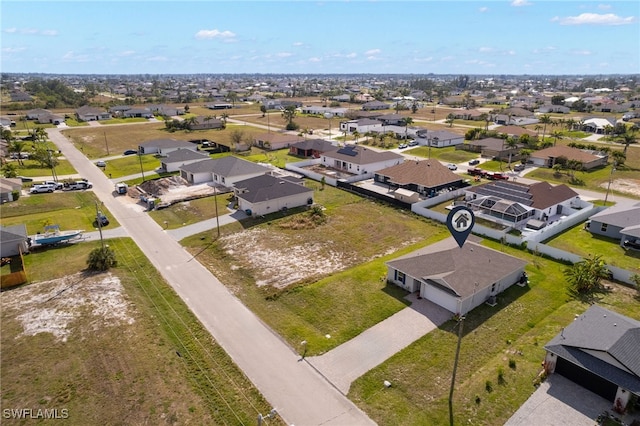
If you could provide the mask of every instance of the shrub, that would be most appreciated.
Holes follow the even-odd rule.
[[[493,391],[493,385],[491,381],[487,380],[485,383],[485,390],[490,393]]]
[[[481,402],[481,399],[479,395],[476,395],[475,398],[475,402],[478,406]]]
[[[501,366],[498,370],[498,384],[503,385],[505,384],[504,371],[502,367]]]
[[[90,252],[87,261],[87,266],[89,270],[98,271],[105,271],[112,267],[114,267],[117,265],[117,261],[115,257],[115,252],[108,247],[102,247],[94,249]]]
[[[509,368],[513,369],[514,371],[516,368],[516,362],[515,360],[510,358],[508,362]]]

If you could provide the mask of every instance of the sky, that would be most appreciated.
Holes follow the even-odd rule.
[[[640,1],[451,0],[447,1],[268,1],[169,1],[33,1],[3,0],[0,4],[1,72],[73,74],[226,74],[249,73],[278,74],[380,74],[566,75],[640,74]]]

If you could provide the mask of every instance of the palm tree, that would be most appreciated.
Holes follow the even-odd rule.
[[[413,118],[409,117],[406,117],[402,119],[402,123],[404,124],[405,128],[405,139],[409,138],[408,137],[408,126],[412,124],[414,122]]]
[[[629,145],[637,142],[637,135],[634,131],[631,131],[624,133],[620,138],[619,142],[624,144],[624,148],[623,153],[626,156]]]
[[[282,112],[282,117],[286,120],[288,124],[287,125],[288,127],[292,125],[294,117],[296,116],[296,107],[293,105],[288,105]]]
[[[551,118],[548,114],[545,114],[541,116],[539,120],[540,123],[544,124],[543,131],[542,139],[543,141],[546,133],[546,127],[547,125],[552,123],[553,120]]]
[[[517,147],[518,141],[516,138],[510,136],[505,139],[506,144],[509,148],[508,164],[508,168],[511,169],[511,165],[512,153],[513,148]]]
[[[196,125],[198,122],[198,120],[196,116],[192,116],[190,117],[185,119],[183,123],[183,124],[187,130],[191,130],[193,125]]]
[[[572,118],[570,118],[565,121],[565,122],[567,129],[571,131],[574,127],[576,123],[576,121]]]
[[[449,124],[449,127],[452,127],[454,123],[455,115],[453,113],[449,113],[451,114],[448,114],[446,119],[446,123]]]
[[[356,130],[355,129],[352,133],[353,136],[355,140],[355,144],[359,143],[358,142],[358,138],[360,137],[360,133]]]
[[[554,139],[554,140],[553,146],[557,146],[556,145],[557,140],[562,139],[563,139],[563,135],[561,131],[556,130],[554,131],[553,131],[551,135]]]
[[[236,92],[230,91],[227,95],[227,99],[231,101],[232,103],[232,105],[235,109],[235,102],[239,101],[238,100],[238,95]]]

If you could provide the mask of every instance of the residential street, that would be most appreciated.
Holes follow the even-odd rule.
[[[56,129],[47,129],[48,135],[79,173],[94,183],[93,190],[106,207],[203,324],[288,424],[305,425],[373,425],[373,421],[320,375],[307,363],[298,361],[300,356],[263,323],[236,298],[207,270],[185,250],[174,239],[149,217],[122,204],[113,194],[113,185],[96,166],[81,153]]]

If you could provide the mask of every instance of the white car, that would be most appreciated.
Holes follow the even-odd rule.
[[[106,167],[106,162],[101,160],[96,162],[96,166],[101,167]]]
[[[40,193],[52,193],[55,189],[56,188],[52,185],[39,184],[32,186],[29,191],[31,194]]]
[[[450,162],[447,166],[449,170],[457,170],[457,166],[455,164],[451,163]]]

